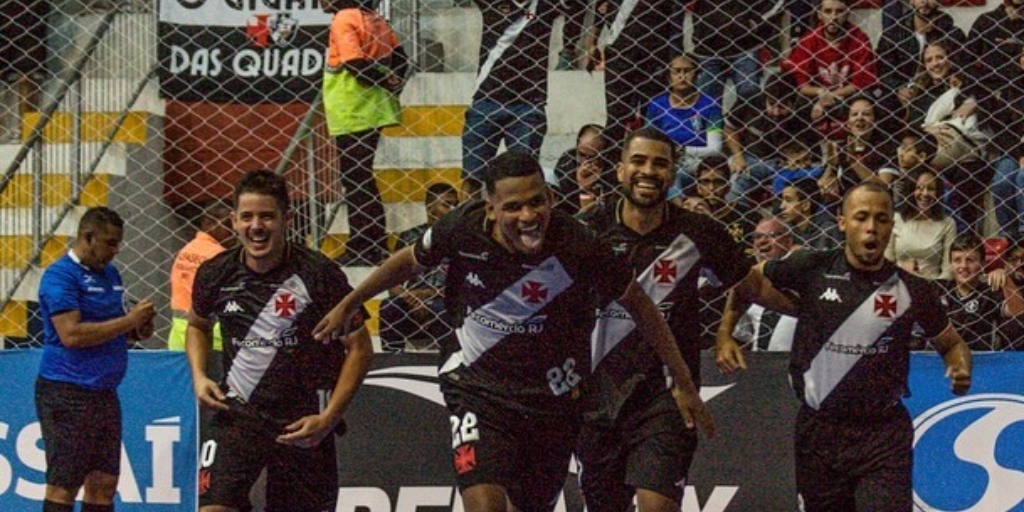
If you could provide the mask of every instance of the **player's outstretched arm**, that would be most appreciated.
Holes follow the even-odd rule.
[[[185,348],[191,371],[193,382],[194,392],[200,405],[207,408],[228,410],[225,396],[217,384],[207,376],[207,366],[209,355],[212,349],[212,322],[190,311],[188,325],[186,332]]]
[[[944,360],[946,367],[946,375],[951,381],[951,390],[955,395],[965,395],[971,386],[972,360],[971,352],[966,343],[950,322],[942,332],[932,340],[933,345]]]
[[[713,437],[715,432],[714,422],[700,397],[689,370],[678,348],[675,338],[657,307],[634,281],[618,301],[627,311],[638,325],[645,326],[640,330],[645,342],[650,343],[662,361],[669,369],[675,383],[673,394],[688,428],[699,427],[702,432],[709,437]]]
[[[315,327],[313,331],[313,336],[316,340],[326,343],[335,335],[347,336],[349,325],[352,319],[360,310],[363,303],[377,295],[407,281],[423,270],[417,263],[413,254],[413,246],[408,246],[394,253],[350,293],[343,298]]]
[[[739,344],[732,335],[734,331],[742,313],[750,304],[738,298],[734,290],[730,290],[727,296],[726,306],[723,311],[721,321],[716,336],[715,354],[717,366],[721,374],[731,374],[739,370],[744,370],[748,367]]]
[[[342,420],[345,411],[361,385],[371,365],[373,350],[368,330],[364,326],[342,339],[346,349],[346,356],[336,383],[326,407],[320,414],[303,417],[285,427],[286,433],[277,438],[277,442],[305,448],[315,447],[334,430]]]

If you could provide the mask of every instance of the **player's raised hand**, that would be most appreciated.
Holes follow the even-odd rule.
[[[349,300],[349,296],[346,296],[343,300],[324,316],[314,328],[312,332],[313,338],[327,345],[333,337],[342,336],[347,336],[351,324],[354,317],[361,312],[359,304]]]
[[[675,384],[672,389],[672,394],[683,417],[687,428],[692,429],[696,427],[705,435],[709,438],[713,438],[715,434],[715,426],[714,421],[711,415],[696,389],[691,387],[688,391]]]

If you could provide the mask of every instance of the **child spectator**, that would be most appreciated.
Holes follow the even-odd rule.
[[[984,258],[984,244],[978,236],[969,233],[958,236],[953,242],[949,256],[953,269],[953,279],[939,281],[944,293],[942,299],[953,325],[972,349],[985,351],[998,349],[996,328],[1003,317],[1015,317],[1024,312],[1024,299],[1020,296],[1016,282],[1006,274],[1005,269],[997,269],[987,275],[983,274]]]
[[[822,166],[813,163],[812,151],[807,142],[809,140],[815,140],[810,130],[805,130],[805,132],[797,134],[787,140],[779,147],[780,161],[780,167],[773,180],[772,191],[774,196],[779,196],[787,185],[803,179],[810,179],[817,181],[822,175],[824,171]]]

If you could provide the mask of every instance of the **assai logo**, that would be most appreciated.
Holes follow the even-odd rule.
[[[1012,394],[980,394],[959,398],[941,403],[919,415],[915,420],[915,456],[914,495],[915,509],[942,512],[1024,512],[1024,397]],[[945,468],[940,474],[948,477],[936,476],[935,468]]]

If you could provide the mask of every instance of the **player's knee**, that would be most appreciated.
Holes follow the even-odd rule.
[[[677,500],[654,491],[646,489],[637,489],[637,512],[680,512],[680,504]]]
[[[200,508],[200,512],[238,512],[237,509],[232,508],[219,505],[207,505],[209,506],[204,506]]]
[[[107,504],[112,503],[116,492],[118,480],[118,476],[97,471],[93,471],[86,476],[84,487],[84,501],[89,503],[100,504]]]
[[[461,493],[465,512],[508,512],[514,508],[509,504],[506,491],[503,487],[493,484],[478,484],[463,490]]]
[[[45,502],[51,502],[56,505],[65,504],[74,504],[78,490],[78,488],[71,489],[53,485],[47,485],[45,492]],[[59,512],[60,509],[54,509],[54,512]],[[44,507],[44,511],[48,511]]]

